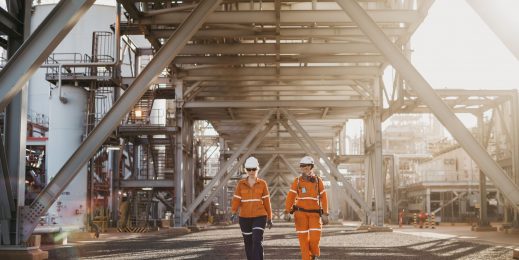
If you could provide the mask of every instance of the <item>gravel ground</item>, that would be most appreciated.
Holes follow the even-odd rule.
[[[237,225],[227,227],[209,228],[202,231],[183,235],[174,235],[166,232],[148,233],[140,235],[117,236],[98,240],[51,248],[43,248],[49,252],[49,259],[125,259],[205,259],[210,260],[219,259],[246,259],[241,234]],[[368,233],[364,231],[355,231],[353,227],[339,225],[326,226],[321,241],[321,259],[418,259],[422,260],[431,259],[512,259],[512,250],[506,247],[451,239],[432,238],[394,232]],[[264,244],[265,248],[265,259],[300,259],[297,237],[292,224],[284,223],[275,223],[275,227],[266,231]]]

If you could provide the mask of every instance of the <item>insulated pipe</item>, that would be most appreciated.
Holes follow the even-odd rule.
[[[456,116],[435,92],[431,86],[405,57],[398,48],[394,45],[360,5],[356,1],[350,0],[337,0],[337,2],[351,18],[370,39],[391,64],[416,91],[416,93],[431,110],[434,114],[453,136],[476,163],[494,183],[507,199],[509,199],[518,210],[519,208],[519,187],[513,181],[491,157],[466,128]]]

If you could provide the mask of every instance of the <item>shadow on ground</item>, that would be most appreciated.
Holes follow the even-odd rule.
[[[246,259],[241,234],[237,225],[205,230],[200,232],[174,236],[167,233],[146,234],[139,238],[83,243],[49,250],[49,259],[178,259],[205,259],[209,260]],[[511,259],[512,251],[506,248],[457,240],[438,239],[418,237],[412,235],[386,232],[380,233],[369,233],[356,231],[346,226],[327,226],[322,238],[320,259],[418,259],[422,260],[435,259]],[[298,240],[292,224],[276,224],[275,228],[266,231],[265,238],[265,259],[300,259]]]

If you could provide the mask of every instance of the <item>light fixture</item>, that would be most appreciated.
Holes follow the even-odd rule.
[[[150,191],[154,189],[151,187],[143,187],[142,190],[145,191]]]
[[[135,117],[139,118],[142,117],[142,110],[138,109],[137,109],[133,112],[135,113]]]

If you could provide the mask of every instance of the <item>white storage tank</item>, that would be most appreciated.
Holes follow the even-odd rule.
[[[74,84],[67,83],[59,88],[46,81],[45,76],[47,69],[39,69],[29,82],[29,113],[37,113],[49,116],[49,135],[47,147],[47,167],[46,171],[47,183],[52,179],[74,151],[78,148],[83,140],[86,126],[87,96],[87,91],[81,87]],[[92,51],[92,36],[94,31],[110,31],[110,25],[115,23],[116,14],[115,1],[96,1],[96,2],[54,51],[54,53],[76,53],[67,57],[82,57],[84,63],[85,54],[90,56]],[[48,211],[46,224],[59,226],[63,229],[73,230],[82,229],[85,225],[87,209],[87,176],[86,167],[83,167],[78,174]],[[34,31],[56,5],[57,1],[40,1],[34,8],[31,24],[31,31]],[[62,63],[71,61],[57,61]],[[111,56],[115,58],[113,52]]]

